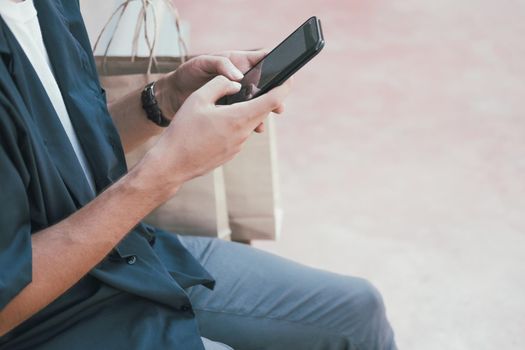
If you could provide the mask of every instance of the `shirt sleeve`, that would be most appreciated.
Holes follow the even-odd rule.
[[[6,147],[7,139],[13,139],[13,135],[6,135],[6,129],[0,125],[0,311],[32,280],[32,264],[31,231],[29,205],[25,186],[19,171],[13,162],[13,155],[9,154],[15,152],[12,147]],[[4,112],[0,107],[0,113]],[[0,118],[1,124],[3,118]]]

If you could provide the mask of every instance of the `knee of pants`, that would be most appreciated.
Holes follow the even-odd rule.
[[[393,334],[390,326],[386,318],[385,308],[382,296],[374,285],[364,279],[360,278],[348,277],[344,283],[346,287],[342,288],[342,303],[340,312],[343,313],[342,325],[340,323],[341,337],[347,339],[359,349],[393,349]]]
[[[380,316],[384,316],[385,312],[385,308],[382,296],[376,287],[370,281],[360,278],[350,278],[349,284],[349,288],[347,291],[352,299],[349,306],[354,307],[351,309],[364,319],[369,319]]]

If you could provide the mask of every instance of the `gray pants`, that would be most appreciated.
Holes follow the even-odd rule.
[[[230,349],[220,344],[227,344],[237,350],[261,349],[282,350],[318,350],[371,350],[396,349],[392,330],[386,318],[384,304],[378,291],[366,280],[337,274],[308,267],[246,245],[217,239],[188,236],[180,236],[180,240],[211,274],[217,281],[215,289],[211,291],[200,285],[187,289],[203,336],[219,343],[203,341],[208,349]]]

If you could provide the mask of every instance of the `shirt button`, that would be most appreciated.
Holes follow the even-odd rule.
[[[181,311],[185,312],[191,310],[191,306],[186,304],[184,306],[183,304],[180,308],[180,312]]]
[[[135,264],[136,260],[137,262],[137,257],[134,255],[133,255],[127,258],[127,264],[131,265]]]

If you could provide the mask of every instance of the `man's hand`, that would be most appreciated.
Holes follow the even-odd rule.
[[[167,74],[157,81],[155,88],[157,101],[165,117],[171,120],[189,96],[215,77],[221,75],[232,81],[240,81],[243,77],[241,71],[246,72],[265,55],[267,51],[229,51],[221,54],[198,56],[181,65],[177,70]],[[118,100],[109,104],[108,108],[119,133],[123,147],[126,153],[130,152],[153,136],[161,133],[164,129],[151,122],[146,116],[141,104],[142,87]],[[273,113],[281,113],[284,109],[282,104],[273,109]],[[252,129],[257,132],[265,131],[262,123]]]
[[[198,89],[218,75],[222,75],[233,81],[239,81],[244,77],[242,72],[246,72],[268,53],[265,49],[258,51],[231,51],[222,53],[215,55],[206,55],[198,56],[181,65],[177,70],[167,75],[157,82],[157,88],[158,94],[157,98],[166,117],[171,119],[189,96]],[[273,112],[280,113],[284,110],[282,104],[275,108]],[[253,129],[258,132],[262,132],[264,128],[262,123]]]
[[[180,187],[180,185],[190,179],[206,173],[234,157],[240,150],[242,145],[256,127],[262,123],[269,113],[281,106],[290,89],[290,81],[263,95],[251,100],[230,105],[215,105],[216,101],[223,96],[237,93],[240,89],[240,83],[231,81],[222,75],[214,78],[189,96],[180,108],[172,122],[155,145],[136,167],[144,169],[154,169],[156,179],[152,191],[169,196]]]

